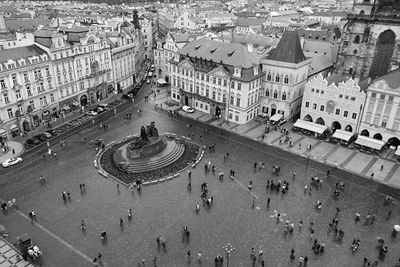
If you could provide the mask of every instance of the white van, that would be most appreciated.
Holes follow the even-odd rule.
[[[153,73],[151,72],[150,73],[149,71],[148,76],[150,79],[153,75]]]

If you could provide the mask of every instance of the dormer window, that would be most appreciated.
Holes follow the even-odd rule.
[[[253,73],[254,75],[258,75],[258,66],[253,66]]]
[[[241,77],[241,68],[239,67],[234,67],[234,76],[237,77]]]

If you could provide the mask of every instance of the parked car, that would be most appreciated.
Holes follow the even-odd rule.
[[[187,106],[186,105],[182,107],[182,110],[188,113],[194,113],[195,110],[191,107],[189,106]]]
[[[147,79],[146,82],[148,84],[150,84],[150,79]]]
[[[6,160],[2,163],[2,166],[5,168],[16,164],[20,162],[22,162],[22,158],[20,157],[16,157],[18,158],[10,158]]]
[[[103,111],[108,110],[110,109],[109,105],[104,103],[102,104],[98,104],[97,108],[101,108]]]
[[[39,140],[39,142],[42,142],[48,139],[44,136],[40,134],[36,135],[32,138],[35,138]]]
[[[52,134],[46,131],[47,132],[43,132],[43,136],[44,134],[48,139],[52,137]]]
[[[41,142],[38,139],[34,138],[30,138],[31,139],[27,139],[25,142],[25,146],[28,148],[35,146]]]
[[[99,114],[95,111],[91,110],[89,111],[88,111],[84,114],[91,116],[96,116]]]
[[[39,139],[43,141],[46,140],[51,137],[51,134],[49,138],[48,134],[42,133],[37,135],[36,135]]]
[[[49,130],[45,131],[53,136],[59,135],[61,132],[59,129],[51,129]]]

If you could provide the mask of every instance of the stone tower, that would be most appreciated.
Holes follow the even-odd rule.
[[[357,79],[362,78],[370,78],[374,79],[381,76],[394,69],[400,67],[400,0],[354,0],[352,13],[347,16],[348,21],[344,28],[342,42],[340,46],[336,68],[337,73]]]

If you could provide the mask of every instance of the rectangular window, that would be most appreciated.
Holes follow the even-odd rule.
[[[214,90],[212,93],[212,99],[214,99],[215,101],[216,97],[216,92]]]
[[[371,94],[371,98],[376,98],[376,93],[374,92],[372,93]]]
[[[1,89],[5,89],[6,87],[5,80],[3,79],[0,80]]]
[[[352,119],[356,119],[357,117],[357,113],[352,113]]]
[[[350,99],[351,101],[355,101],[357,99],[355,97],[351,97]]]
[[[32,94],[30,86],[26,86],[26,89],[28,97],[32,96]]]
[[[338,115],[339,117],[340,113],[340,109],[337,108],[335,111],[335,115]]]
[[[320,107],[320,111],[323,112],[324,110],[324,105],[321,105]]]
[[[222,81],[219,77],[218,80],[218,85],[222,85]]]
[[[212,83],[215,84],[216,84],[216,77],[213,77]]]
[[[313,103],[313,109],[316,110],[317,108],[317,104],[315,103]]]
[[[52,92],[50,95],[50,101],[53,102],[55,101],[54,95]]]
[[[13,118],[14,116],[11,108],[9,108],[8,110],[7,108],[7,113],[9,118]]]
[[[4,102],[7,103],[5,104],[10,103],[9,96],[8,98],[8,93],[4,93],[3,95],[4,99]]]
[[[237,90],[241,90],[241,83],[239,81],[237,84]]]
[[[199,79],[199,74],[200,73],[196,72],[196,79]]]
[[[204,74],[202,72],[201,76],[201,80],[204,81]]]
[[[309,108],[310,102],[306,101],[305,103],[305,107],[308,108]]]
[[[80,82],[80,90],[83,91],[84,89],[84,82]]]
[[[237,115],[235,115],[235,121],[239,121],[239,116]]]
[[[15,92],[16,98],[19,99],[21,98],[21,92],[19,90]]]
[[[233,81],[231,81],[231,88],[234,89],[235,87],[235,82]]]
[[[345,100],[348,100],[349,98],[349,96],[347,94],[345,97]]]
[[[209,82],[209,75],[206,75],[206,82]]]
[[[209,89],[206,89],[206,97],[209,97]]]
[[[223,86],[226,87],[227,87],[227,80],[225,78],[223,81]]]
[[[23,75],[24,79],[25,82],[29,82],[28,73],[24,73]]]
[[[393,102],[394,98],[393,96],[389,96],[388,100],[389,102]]]
[[[231,96],[230,99],[230,104],[233,105],[234,105],[234,96]]]
[[[385,95],[383,94],[381,94],[380,97],[381,100],[385,100]]]
[[[344,112],[343,116],[347,118],[348,116],[348,111],[344,111]]]
[[[240,97],[236,98],[236,106],[240,107],[240,98],[238,98]]]

